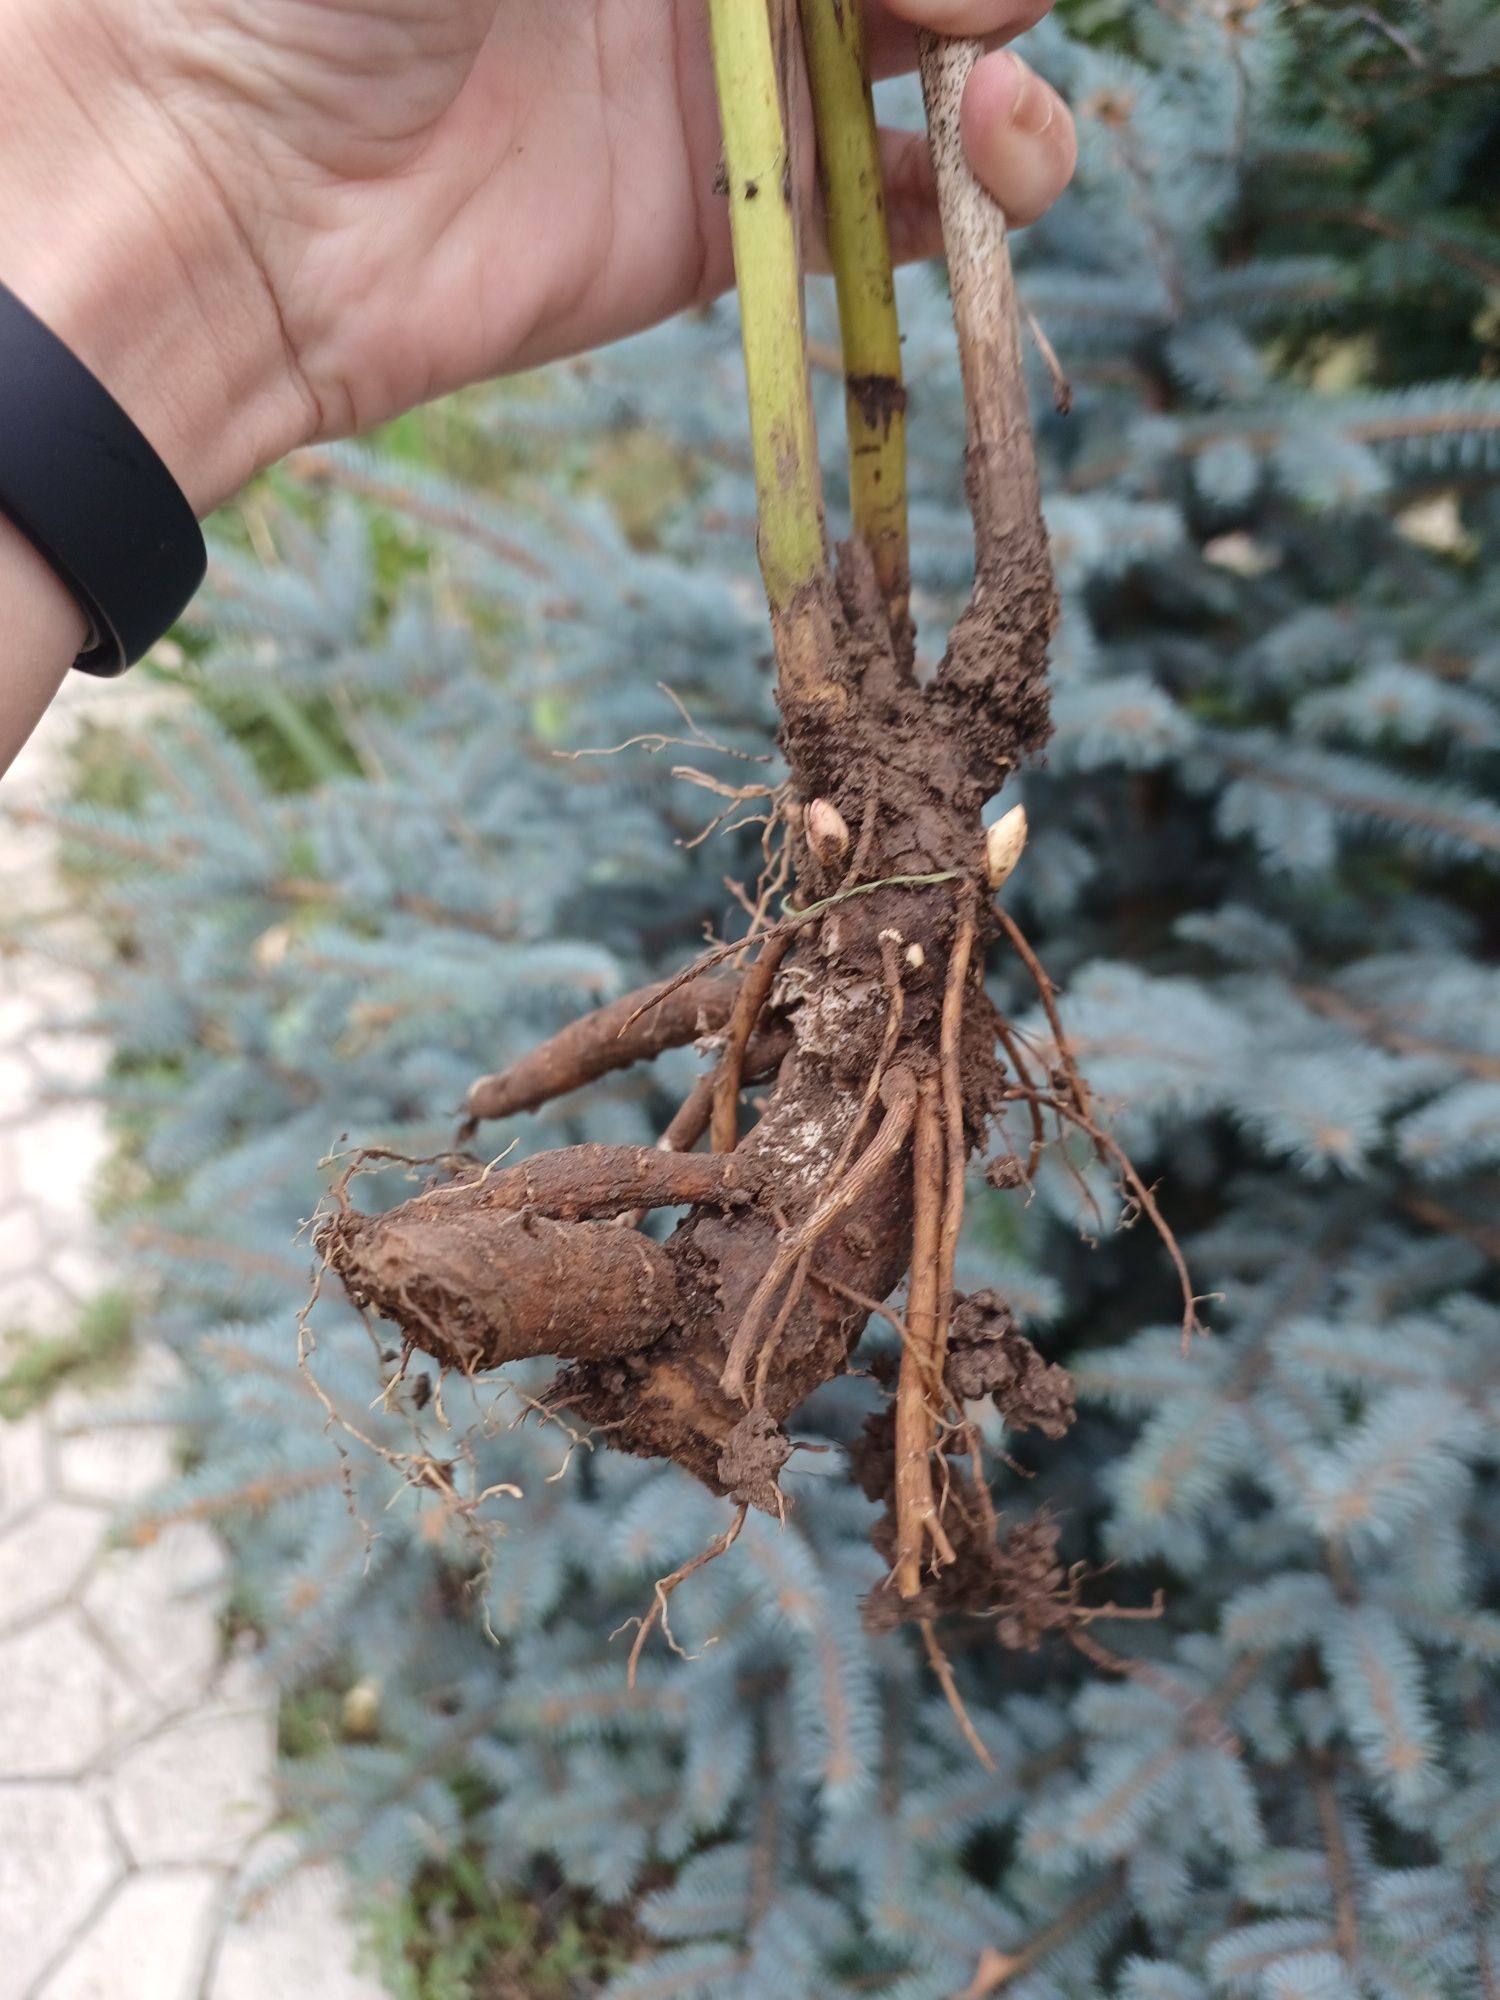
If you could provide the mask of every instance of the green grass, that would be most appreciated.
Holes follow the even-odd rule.
[[[0,1418],[15,1422],[41,1405],[66,1381],[97,1384],[122,1367],[133,1348],[133,1310],[128,1296],[119,1290],[103,1291],[83,1309],[73,1330],[59,1336],[41,1336],[23,1329],[9,1329],[0,1345],[8,1354],[7,1364],[0,1374]]]
[[[360,1912],[367,1960],[394,2000],[589,2000],[631,1955],[636,1939],[628,1917],[562,1885],[540,1867],[521,1882],[491,1883],[473,1849],[462,1845],[424,1867],[407,1891],[370,1900]],[[346,1668],[336,1662],[312,1681],[283,1693],[278,1710],[278,1748],[287,1763],[325,1758],[342,1744],[381,1740],[380,1690],[370,1682],[353,1682]],[[451,1777],[461,1814],[466,1820],[495,1805],[494,1792],[466,1773]],[[259,1623],[253,1606],[241,1605],[238,1621],[253,1626]]]
[[[374,1966],[396,2000],[573,2000],[597,1992],[602,1981],[628,1958],[628,1938],[606,1914],[565,1890],[540,1897],[490,1885],[474,1855],[459,1851],[423,1874],[405,1897],[379,1905],[370,1915],[367,1935]]]

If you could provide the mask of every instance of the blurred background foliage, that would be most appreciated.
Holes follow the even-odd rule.
[[[770,748],[773,725],[732,304],[538,379],[470,395],[269,473],[220,526],[211,591],[151,669],[162,695],[146,722],[87,732],[55,823],[101,942],[92,957],[116,1151],[105,1193],[145,1323],[184,1356],[188,1471],[136,1521],[214,1520],[235,1549],[235,1612],[282,1688],[288,1801],[312,1852],[342,1855],[369,1888],[381,1961],[397,1995],[615,1994],[621,2000],[1265,1995],[1287,2000],[1499,1995],[1495,1469],[1500,1450],[1500,797],[1500,24],[1481,1],[1066,0],[1027,51],[1068,93],[1081,123],[1079,187],[1021,246],[1022,288],[1073,380],[1070,417],[1035,383],[1048,516],[1067,609],[1054,664],[1057,734],[1045,765],[1016,782],[1034,828],[1015,903],[1054,971],[1090,1075],[1188,1245],[1215,1335],[1184,1355],[1164,1259],[1101,1178],[1050,1155],[1035,1197],[977,1195],[963,1275],[1003,1290],[1039,1343],[1077,1369],[1087,1413],[1061,1447],[989,1433],[1001,1512],[1050,1506],[1118,1601],[1166,1604],[1160,1620],[1098,1629],[1115,1667],[1067,1651],[1007,1657],[980,1631],[953,1635],[957,1674],[998,1773],[982,1771],[905,1642],[864,1635],[857,1601],[879,1578],[840,1452],[800,1455],[787,1527],[759,1522],[673,1606],[686,1661],[653,1652],[632,1694],[615,1628],[723,1525],[723,1508],[674,1473],[580,1445],[528,1405],[537,1377],[386,1397],[366,1329],[332,1296],[305,1321],[320,1401],[297,1364],[322,1160],[360,1142],[441,1151],[469,1080],[737,922],[726,879],[754,876],[758,828],[692,845],[718,804],[673,765],[730,778]],[[916,603],[929,655],[968,582],[961,409],[940,273],[901,283],[912,413]],[[491,1147],[652,1140],[698,1067],[690,1052],[487,1133]],[[803,1413],[805,1443],[846,1443],[876,1391],[860,1379],[831,1388]],[[837,372],[814,371],[835,516],[841,502]],[[1021,1012],[1023,983],[997,958],[995,997]],[[406,1191],[396,1171],[366,1184],[372,1204]]]

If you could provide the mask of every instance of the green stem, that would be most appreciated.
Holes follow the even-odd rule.
[[[829,254],[836,282],[843,348],[853,528],[869,547],[899,654],[911,655],[905,406],[898,320],[879,146],[861,9],[845,0],[801,0],[802,21],[826,205]]]
[[[736,274],[739,290],[758,506],[761,565],[773,621],[826,575],[827,556],[817,448],[808,380],[787,130],[780,97],[767,0],[708,0],[714,68],[723,132]]]

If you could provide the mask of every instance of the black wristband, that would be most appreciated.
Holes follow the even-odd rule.
[[[93,623],[93,639],[74,664],[83,671],[112,677],[136,662],[171,627],[203,582],[207,560],[203,536],[188,500],[153,447],[102,384],[25,305],[0,283],[0,509],[53,567]]]

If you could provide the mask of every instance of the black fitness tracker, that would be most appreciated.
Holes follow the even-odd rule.
[[[0,510],[54,568],[92,622],[92,639],[74,665],[96,675],[115,676],[140,659],[177,619],[203,581],[207,563],[205,540],[188,500],[151,444],[95,376],[15,295],[0,283]]]

